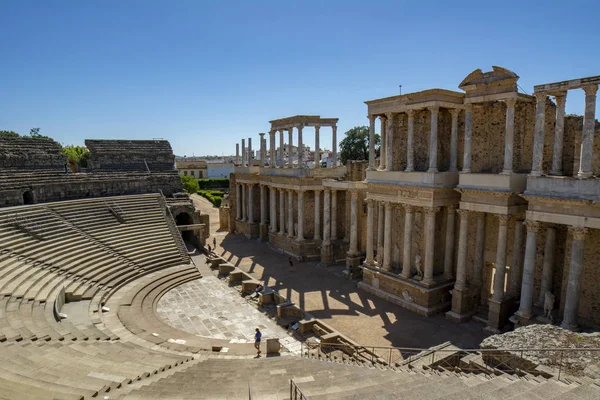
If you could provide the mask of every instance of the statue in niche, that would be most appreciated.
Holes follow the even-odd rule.
[[[421,262],[421,256],[417,254],[415,258],[415,266],[417,274],[416,275],[419,280],[422,280],[423,276],[423,274]]]
[[[555,297],[550,291],[546,291],[544,298],[544,317],[548,319],[551,323],[553,319],[552,316],[552,312],[554,308]]]
[[[294,236],[297,236],[298,232],[298,224],[296,223],[295,222],[293,228]]]
[[[404,289],[402,292],[403,299],[406,301],[411,303],[414,302],[414,299],[410,294],[407,289]]]

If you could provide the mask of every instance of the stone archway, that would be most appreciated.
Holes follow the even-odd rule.
[[[193,225],[194,223],[193,216],[186,212],[181,212],[175,216],[176,224],[177,226],[186,225]],[[181,234],[183,239],[188,242],[193,243],[194,239],[193,231],[189,230],[190,231],[182,231]]]
[[[33,192],[30,190],[28,190],[23,193],[23,204],[26,205],[30,204],[34,204],[34,199]]]

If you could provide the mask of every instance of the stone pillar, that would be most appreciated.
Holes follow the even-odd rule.
[[[464,144],[463,166],[462,173],[471,173],[472,146],[472,105],[467,105],[465,109],[465,121]]]
[[[279,205],[280,209],[279,220],[279,234],[284,236],[285,232],[285,190],[283,189],[279,189]]]
[[[245,139],[243,139],[241,140],[242,154],[242,167],[246,167],[247,166],[246,159],[247,156],[245,144]]]
[[[474,261],[472,278],[474,286],[479,288],[483,285],[482,279],[482,275],[484,262],[485,242],[485,213],[479,211],[476,215],[476,226],[475,249]]]
[[[241,220],[242,218],[242,196],[243,188],[241,184],[237,184],[236,187],[237,188],[236,193],[236,216],[237,220]]]
[[[298,206],[297,239],[299,241],[305,240],[304,235],[304,191],[298,191],[297,194]]]
[[[545,120],[546,94],[544,93],[535,93],[536,101],[536,113],[534,133],[534,139],[533,158],[532,169],[530,175],[535,176],[541,176],[543,168],[542,167],[543,159],[544,137]]]
[[[367,227],[366,260],[366,264],[370,266],[374,265],[374,212],[374,200],[368,198],[367,203]]]
[[[377,246],[377,263],[380,268],[383,264],[383,257],[384,235],[384,213],[385,215],[384,207],[384,203],[379,201],[378,206],[378,223]]]
[[[358,255],[358,194],[358,190],[351,190],[350,221],[350,242],[349,251],[350,255],[354,256]]]
[[[563,151],[564,129],[565,106],[566,102],[567,93],[566,91],[555,96],[556,104],[556,111],[555,128],[554,139],[553,154],[551,174],[554,175],[562,175],[562,161]]]
[[[414,206],[410,205],[404,205],[405,213],[405,219],[403,239],[403,264],[401,276],[407,279],[411,278],[412,260],[412,233],[414,221]]]
[[[546,229],[546,240],[544,250],[544,255],[540,291],[538,299],[538,303],[543,306],[545,298],[545,293],[548,291],[552,292],[552,284],[555,255],[556,237],[556,230],[553,226]]]
[[[516,98],[510,98],[505,101],[507,107],[506,110],[505,142],[504,151],[504,162],[503,173],[508,174],[513,171],[513,158],[514,150],[513,152],[514,134],[514,126],[515,112]]]
[[[253,189],[254,185],[249,183],[248,188],[248,218],[250,223],[254,223],[255,222],[254,215],[254,210],[253,203],[254,205],[253,198]]]
[[[405,172],[414,172],[414,110],[408,110],[407,113],[408,118],[407,147],[407,166]]]
[[[448,280],[453,280],[454,247],[455,225],[455,216],[456,206],[448,206],[447,209],[446,237],[445,243],[444,272],[444,278]]]
[[[270,204],[269,206],[271,214],[270,215],[270,230],[273,234],[277,232],[277,217],[276,213],[277,195],[277,189],[273,187],[270,187],[269,191],[270,195]]]
[[[394,126],[394,121],[395,113],[386,113],[387,121],[386,144],[386,160],[385,171],[394,171],[393,160],[393,148]]]
[[[537,235],[540,225],[539,221],[533,221],[527,220],[525,223],[527,229],[527,233],[524,264],[520,302],[520,307],[516,314],[519,318],[530,319],[532,316],[533,300],[534,280],[536,261]]]
[[[281,169],[282,168],[285,166],[284,159],[284,131],[282,128],[280,131],[279,129],[280,138],[279,157],[279,161],[278,165]]]
[[[512,257],[510,278],[508,288],[508,295],[514,298],[518,298],[520,294],[522,278],[523,248],[523,221],[518,219],[515,223],[514,237]]]
[[[592,176],[593,145],[595,125],[596,94],[598,89],[598,85],[590,85],[583,88],[585,95],[585,106],[580,157],[580,166],[578,176],[582,178],[588,178]]]
[[[456,212],[458,212],[460,220],[459,236],[458,251],[457,266],[456,279],[454,289],[462,291],[466,290],[467,255],[468,247],[468,233],[469,211],[460,209]]]
[[[267,236],[267,205],[266,186],[260,185],[260,214],[259,235],[262,240]],[[264,150],[260,153],[266,153]]]
[[[333,189],[331,191],[331,237],[334,241],[338,239],[337,230],[337,190]]]
[[[314,161],[314,168],[320,168],[320,126],[315,126],[315,140]]]
[[[337,158],[338,160],[337,151],[337,126],[333,124],[332,129],[332,167],[337,167]]]
[[[277,160],[276,151],[276,140],[275,136],[276,132],[275,130],[269,132],[270,140],[270,148],[269,167],[271,168],[275,168],[276,166],[276,158]]]
[[[587,232],[587,228],[576,228],[571,228],[572,238],[571,259],[570,263],[567,288],[564,307],[563,320],[561,326],[562,328],[574,331],[578,330],[578,323],[577,319],[579,308],[579,300],[581,289],[584,252],[584,242]],[[587,112],[587,104],[586,109]]]
[[[292,190],[288,190],[288,238],[293,238],[294,234],[294,222],[293,207],[293,203],[294,191]]]
[[[239,143],[236,143],[236,150],[235,165],[238,166],[239,164],[240,159],[239,156],[240,156],[239,151],[240,150]]]
[[[303,129],[303,125],[301,125],[297,127],[298,133],[298,163],[297,167],[300,168],[304,168],[304,161],[303,140],[302,133]]]
[[[324,203],[323,208],[324,206],[323,221],[323,244],[329,244],[331,240],[330,239],[331,214],[330,205],[331,204],[330,197],[330,190],[325,188],[324,193]]]
[[[246,189],[246,185],[244,184],[242,184],[242,219],[243,221],[247,221],[248,220],[247,213],[247,204]]]
[[[505,291],[504,291],[506,271],[507,242],[508,228],[508,215],[498,215],[499,226],[497,247],[496,252],[496,268],[494,278],[492,300],[499,302],[504,300]]]
[[[434,282],[433,276],[434,276],[435,244],[435,223],[436,215],[439,210],[439,207],[430,208],[425,206],[424,210],[425,218],[425,253],[423,273],[424,273],[422,282],[427,285],[432,285]]]
[[[264,137],[265,133],[259,133],[260,139],[260,159],[259,164],[260,168],[265,166],[266,151],[265,145],[266,147],[266,145]]]
[[[253,161],[254,157],[252,147],[252,139],[250,138],[248,138],[248,157],[247,155],[248,166],[253,166]]]
[[[371,171],[376,169],[375,168],[375,115],[368,115],[369,123],[369,165],[367,170]]]
[[[386,271],[391,271],[392,241],[392,204],[389,202],[385,202],[385,211],[384,244],[383,269]]]
[[[288,168],[293,168],[293,127],[288,129],[288,137],[289,141],[288,148]]]
[[[386,146],[386,122],[387,118],[384,116],[379,116],[380,122],[381,135],[380,152],[380,159],[379,170],[384,170],[386,165],[386,153],[387,155]]]
[[[321,209],[320,200],[320,190],[315,190],[314,193],[314,234],[313,239],[316,240],[320,240],[321,236],[320,210]]]
[[[433,106],[429,108],[431,115],[431,124],[429,144],[429,168],[427,172],[438,172],[437,162],[438,142],[438,126],[439,106]]]
[[[458,171],[457,167],[458,147],[458,119],[461,109],[451,109],[450,111],[452,118],[451,133],[450,156],[450,166],[449,171],[454,172]]]

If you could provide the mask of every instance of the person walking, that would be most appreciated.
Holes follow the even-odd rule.
[[[217,250],[216,249],[216,238],[213,237],[213,249]]]
[[[293,272],[293,262],[291,257],[289,257],[289,262],[290,272]]]
[[[257,357],[260,357],[261,352],[260,347],[261,340],[262,334],[259,329],[260,328],[256,328],[255,336],[255,340],[254,347],[256,348],[257,352]]]

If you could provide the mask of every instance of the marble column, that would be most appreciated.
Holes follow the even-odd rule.
[[[376,117],[373,115],[368,115],[369,123],[369,158],[368,171],[375,170],[375,121]]]
[[[560,94],[555,95],[556,105],[556,113],[555,126],[554,139],[553,154],[551,174],[554,175],[562,175],[562,162],[563,152],[564,130],[565,107],[567,94],[566,90]]]
[[[512,173],[513,169],[514,139],[514,130],[515,112],[516,98],[510,98],[505,100],[506,106],[506,118],[504,148],[504,162],[503,173],[507,174]]]
[[[279,191],[279,207],[280,211],[279,218],[279,234],[284,236],[285,232],[285,192],[287,192],[283,189],[278,189]]]
[[[320,126],[315,126],[315,140],[314,161],[314,168],[320,168]]]
[[[260,155],[259,166],[264,168],[265,164],[266,153],[265,146],[264,137],[265,133],[259,133],[260,139]]]
[[[579,301],[582,283],[582,273],[584,257],[584,242],[587,232],[587,228],[575,228],[571,228],[572,237],[571,258],[569,270],[567,287],[565,299],[563,319],[561,326],[562,328],[575,331],[578,330],[578,323],[577,319],[579,310]]]
[[[358,255],[358,190],[351,190],[350,221],[350,238],[349,253],[352,255]]]
[[[293,239],[294,235],[294,218],[293,209],[294,191],[292,190],[288,190],[288,237]]]
[[[321,191],[319,190],[315,190],[314,193],[314,212],[315,210],[314,219],[314,240],[320,240],[321,228],[320,218],[320,214],[321,204],[320,206]]]
[[[464,143],[463,165],[462,172],[465,173],[471,173],[472,147],[472,105],[467,105],[465,109],[465,120]]]
[[[240,151],[239,143],[236,143],[236,150],[235,165],[238,166],[239,164],[240,159],[240,155],[239,151]]]
[[[304,194],[306,194],[302,190],[297,192],[298,210],[297,234],[297,240],[300,241],[304,240]]]
[[[595,125],[596,94],[598,89],[598,85],[590,85],[583,88],[585,95],[585,106],[580,157],[580,166],[578,176],[582,178],[588,178],[592,176],[593,145]]]
[[[271,131],[269,132],[270,140],[270,146],[269,167],[271,168],[275,168],[276,166],[276,139],[275,137],[276,131]]]
[[[246,189],[246,185],[244,184],[242,184],[242,221],[246,221],[248,220],[247,215],[247,204]]]
[[[386,156],[387,152],[386,147],[386,137],[387,135],[386,130],[386,122],[387,118],[384,116],[379,116],[380,122],[381,135],[380,150],[380,162],[378,170],[384,170],[386,165]]]
[[[246,167],[247,166],[246,159],[247,156],[245,144],[245,139],[243,139],[241,140],[242,160],[242,167]]]
[[[395,113],[386,113],[387,121],[386,144],[386,160],[385,171],[394,171],[393,158],[393,154],[394,144],[393,146],[394,131]]]
[[[273,187],[270,187],[269,191],[270,197],[270,206],[269,204],[270,212],[270,230],[273,234],[277,232],[277,217],[276,213],[277,207],[276,209],[277,197],[277,189]]]
[[[458,251],[457,266],[456,279],[454,288],[460,291],[464,291],[466,288],[466,280],[468,241],[468,233],[469,211],[460,209],[458,211],[460,221],[459,236]]]
[[[392,204],[389,202],[385,202],[385,217],[384,240],[384,244],[383,269],[386,271],[391,271],[392,253]]]
[[[285,166],[284,159],[284,130],[280,128],[279,132],[280,136],[279,153],[279,160],[278,167],[282,168]]]
[[[435,225],[436,215],[439,210],[439,207],[429,208],[431,207],[424,207],[425,221],[425,254],[423,272],[423,283],[427,285],[433,284],[435,253]]]
[[[540,292],[538,298],[538,303],[543,306],[545,298],[545,293],[548,291],[552,292],[553,271],[555,262],[556,230],[554,227],[547,227],[546,232],[546,238],[544,250],[544,255],[542,271],[542,277],[540,287]]]
[[[507,238],[508,234],[508,222],[509,216],[505,215],[498,215],[499,228],[498,229],[498,237],[496,253],[496,267],[494,277],[492,300],[499,302],[504,300],[505,293],[504,289],[506,277]]]
[[[483,268],[484,264],[485,242],[485,213],[481,212],[475,213],[476,221],[476,226],[475,249],[473,269],[472,277],[473,285],[480,288],[483,284],[482,279]]]
[[[384,235],[384,214],[385,216],[384,203],[382,202],[378,202],[378,224],[377,229],[378,227],[377,233],[378,231],[377,238],[377,263],[380,268],[383,264],[383,257]]]
[[[243,189],[241,184],[237,184],[236,187],[237,188],[236,195],[236,216],[237,220],[241,220],[242,218],[242,198],[243,194],[242,193]]]
[[[293,127],[288,129],[288,137],[289,141],[288,148],[288,168],[293,168]]]
[[[429,144],[429,168],[427,172],[438,172],[438,132],[438,128],[439,106],[433,106],[429,108],[430,112],[431,122]]]
[[[510,278],[508,288],[508,295],[514,298],[518,298],[520,294],[523,274],[522,270],[523,258],[523,221],[518,219],[515,223],[513,247],[511,267]]]
[[[267,221],[267,207],[266,188],[264,185],[260,185],[260,224],[266,225]]]
[[[337,126],[333,124],[332,129],[332,167],[337,167],[338,162],[337,147],[338,146],[337,141]]]
[[[330,190],[325,188],[324,193],[324,201],[323,224],[323,244],[326,245],[330,244],[331,240],[330,238],[331,216],[331,211],[330,207],[331,203],[330,198]]]
[[[403,256],[402,277],[408,279],[411,277],[412,261],[412,233],[414,222],[414,206],[410,205],[404,205],[405,213],[404,227],[403,242]]]
[[[527,230],[524,264],[520,300],[520,307],[516,314],[521,318],[530,319],[532,316],[533,301],[534,279],[536,264],[537,236],[540,225],[539,221],[533,221],[527,220],[525,223]]]
[[[333,189],[331,191],[331,237],[334,241],[338,239],[337,230],[337,190]]]
[[[250,138],[248,138],[248,150],[247,148],[248,154],[247,159],[249,168],[250,167],[253,166],[253,161],[254,157],[252,147],[252,139]]]
[[[455,224],[455,216],[456,206],[447,206],[447,213],[446,230],[444,264],[444,278],[448,280],[453,280],[454,248]]]
[[[303,142],[303,138],[302,136],[303,126],[301,125],[297,127],[298,133],[298,158],[297,156],[298,163],[297,168],[304,168],[304,159]]]
[[[544,138],[545,121],[546,93],[535,93],[536,101],[536,112],[534,134],[533,161],[530,175],[535,176],[541,176],[543,170],[542,166],[543,160]]]
[[[407,113],[408,118],[407,135],[407,166],[405,172],[414,172],[414,110],[408,110]]]
[[[367,232],[366,255],[366,264],[370,266],[374,265],[374,212],[374,200],[368,198],[367,203]]]
[[[248,188],[248,219],[250,223],[254,223],[255,222],[254,215],[254,210],[253,203],[254,205],[253,198],[253,191],[254,185],[249,183]]]
[[[450,109],[450,113],[452,117],[451,132],[450,155],[450,163],[449,172],[458,172],[457,166],[458,148],[458,119],[461,109]]]

